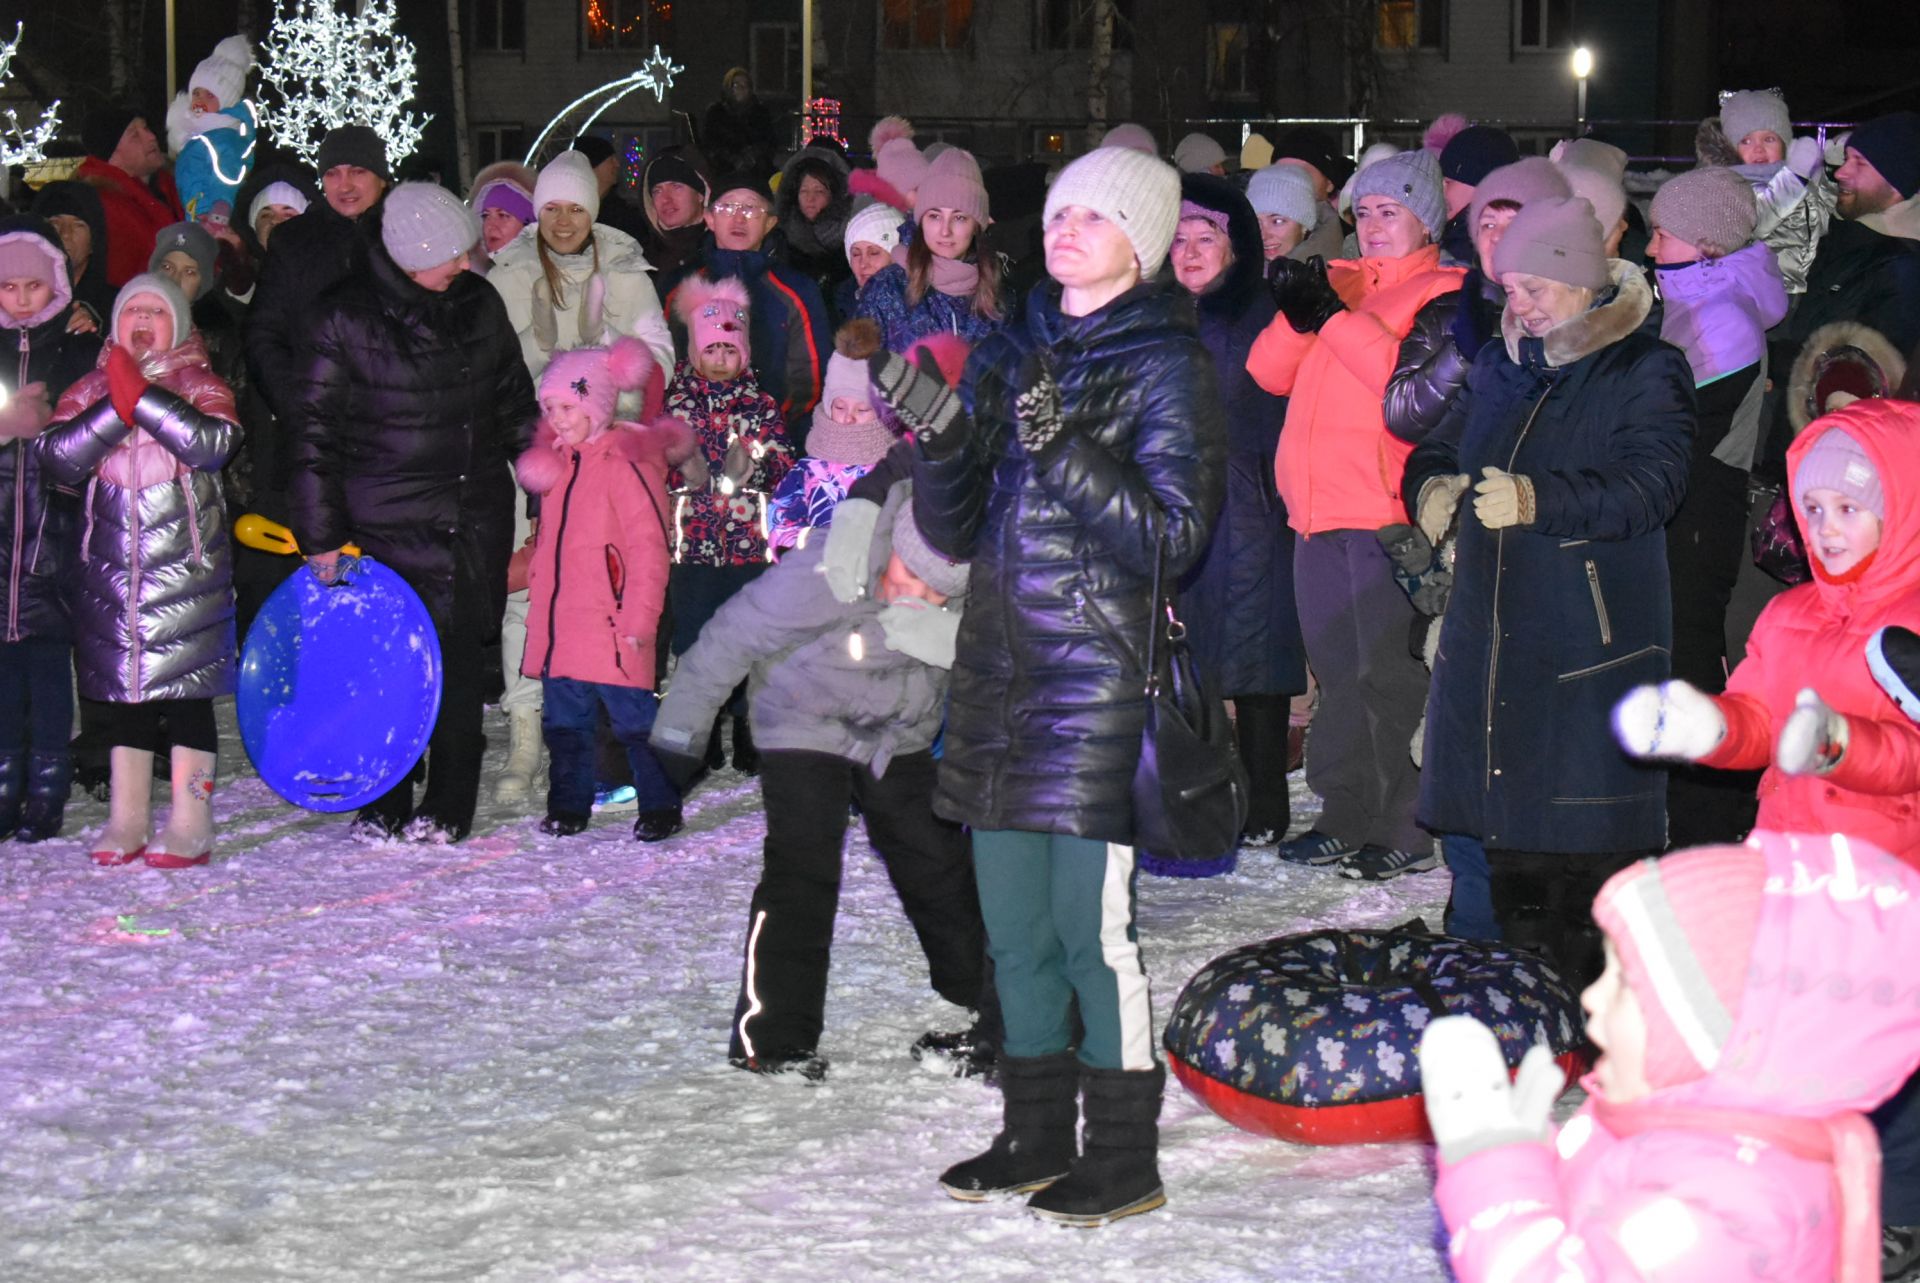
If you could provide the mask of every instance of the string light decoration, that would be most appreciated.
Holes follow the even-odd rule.
[[[0,166],[37,164],[45,160],[44,148],[53,137],[59,125],[59,101],[55,100],[42,113],[38,121],[30,127],[22,125],[14,109],[8,108],[4,113],[4,126],[0,128]],[[15,36],[11,42],[0,41],[0,86],[5,86],[11,77],[11,63],[23,37],[24,23],[17,23]]]
[[[809,143],[817,138],[828,138],[845,148],[846,141],[840,132],[841,110],[841,101],[835,98],[817,97],[808,102],[804,118],[805,141]]]
[[[623,156],[623,181],[627,187],[637,187],[642,180],[645,161],[645,150],[637,136],[628,140]]]
[[[279,13],[261,46],[263,127],[276,142],[291,149],[310,164],[316,162],[319,144],[327,132],[342,125],[366,125],[382,138],[389,166],[395,168],[418,148],[424,129],[433,117],[404,110],[414,98],[417,82],[414,44],[396,30],[395,0],[363,0],[356,14],[342,14],[327,0],[298,0],[290,12]]]

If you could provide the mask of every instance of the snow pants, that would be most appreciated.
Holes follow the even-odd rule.
[[[927,958],[932,988],[948,1001],[967,1008],[980,1009],[985,955],[984,932],[965,831],[932,813],[936,763],[928,751],[894,757],[878,779],[866,766],[820,751],[769,750],[762,753],[760,778],[767,823],[763,870],[750,906],[741,988],[732,1024],[729,1057],[775,1060],[815,1053],[820,1038],[850,803],[857,803],[871,844],[882,862]]]
[[[1077,1052],[1082,1063],[1098,1070],[1150,1070],[1156,1066],[1149,987],[1137,940],[1135,921],[1137,871],[1133,847],[1073,836],[1005,830],[973,832],[973,859],[1006,1032],[1005,1051],[1010,1056],[1031,1058],[1056,1054],[1072,1047],[1075,998],[1084,1028]]]
[[[652,753],[647,741],[658,709],[658,696],[651,690],[558,677],[541,678],[542,733],[549,751],[548,815],[585,816],[590,813],[595,791],[596,727],[603,707],[617,742],[623,746],[636,790],[638,807],[643,811],[678,807],[682,799]]]
[[[74,708],[73,645],[64,638],[29,637],[15,642],[0,642],[0,754],[24,754],[30,749],[37,753],[67,755],[73,728]]]

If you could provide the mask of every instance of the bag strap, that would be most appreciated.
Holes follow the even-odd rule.
[[[1163,514],[1156,509],[1151,519],[1155,535],[1155,557],[1151,593],[1151,601],[1145,660],[1146,694],[1150,700],[1159,694],[1158,657],[1157,645],[1163,626],[1164,603],[1162,593],[1164,567],[1166,552]]]

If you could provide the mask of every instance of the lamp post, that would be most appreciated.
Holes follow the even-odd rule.
[[[1591,50],[1581,45],[1573,51],[1571,58],[1571,70],[1577,82],[1576,136],[1584,136],[1587,116],[1587,93],[1588,79],[1593,70],[1594,58]]]

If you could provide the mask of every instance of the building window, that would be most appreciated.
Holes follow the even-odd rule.
[[[934,50],[963,48],[969,41],[974,7],[973,0],[882,0],[882,46],[888,49]]]
[[[1034,48],[1041,51],[1065,51],[1091,49],[1095,0],[1035,0],[1034,13],[1035,25]],[[1117,50],[1130,50],[1134,47],[1132,16],[1134,7],[1133,0],[1111,0],[1114,14],[1112,47]]]
[[[470,0],[467,29],[474,51],[520,52],[525,49],[525,0]]]
[[[801,44],[799,23],[789,22],[756,22],[749,25],[749,71],[755,91],[769,97],[797,97],[801,89]]]
[[[673,0],[584,0],[583,38],[586,48],[592,50],[647,50],[656,46],[672,49]]]
[[[1420,49],[1444,51],[1446,46],[1448,9],[1447,0],[1383,0],[1378,9],[1377,44],[1382,49],[1409,50]]]
[[[1514,48],[1521,50],[1549,50],[1567,47],[1571,42],[1572,0],[1514,0],[1515,6],[1513,22]]]
[[[1251,46],[1251,28],[1247,23],[1213,23],[1208,26],[1208,59],[1207,90],[1209,98],[1220,99],[1254,98]]]
[[[473,160],[476,170],[501,160],[521,161],[526,153],[527,141],[524,127],[518,124],[490,124],[476,126],[474,132]]]

